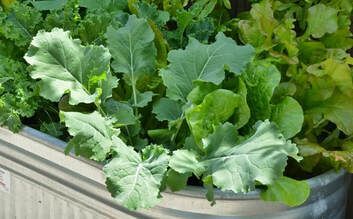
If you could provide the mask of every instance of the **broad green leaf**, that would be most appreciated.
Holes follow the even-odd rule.
[[[188,178],[192,175],[190,173],[182,174],[177,172],[172,169],[169,169],[167,175],[167,179],[166,183],[168,187],[172,191],[178,191],[183,189],[187,186],[187,182]]]
[[[349,65],[345,63],[332,59],[328,59],[322,63],[322,67],[325,71],[325,73],[331,77],[335,84],[339,87],[340,91],[346,94],[350,95],[353,89],[352,72],[352,71]]]
[[[199,143],[201,139],[205,137],[209,134],[213,132],[214,128],[215,127],[224,122],[231,117],[234,112],[235,108],[239,107],[240,102],[242,98],[237,94],[236,94],[231,91],[223,89],[219,89],[208,94],[200,105],[193,106],[186,111],[186,119],[188,123],[196,142]]]
[[[301,42],[299,45],[300,52],[299,53],[299,60],[306,64],[313,64],[321,62],[325,60],[327,56],[327,50],[322,42],[312,41],[308,42]]]
[[[79,5],[82,7],[88,8],[90,10],[100,9],[104,9],[108,11],[115,11],[122,10],[127,8],[127,0],[79,0]]]
[[[156,116],[156,118],[160,121],[172,121],[176,120],[181,117],[182,113],[183,112],[180,104],[176,101],[166,98],[161,98],[159,101],[154,104],[152,113],[153,112]]]
[[[311,115],[323,115],[325,119],[326,119],[336,124],[338,128],[346,134],[350,136],[353,132],[353,104],[352,97],[348,96],[336,91],[328,100],[322,101],[315,106],[311,108],[306,110],[306,114]]]
[[[321,39],[327,48],[338,48],[349,49],[353,47],[353,44],[352,33],[348,28],[346,29],[341,29],[331,34],[327,34]]]
[[[266,201],[278,201],[292,207],[298,206],[302,204],[306,201],[310,194],[310,188],[309,184],[305,181],[300,181],[283,176],[276,180],[273,184],[269,185],[266,190],[261,193],[261,198]]]
[[[32,3],[35,8],[39,10],[57,10],[62,8],[67,2],[67,0],[42,0],[40,1],[33,1]]]
[[[337,15],[338,11],[336,9],[321,3],[320,3],[313,6],[308,9],[308,16],[307,20],[308,24],[307,30],[307,34],[309,34],[316,38],[321,38],[324,34],[329,33],[334,33],[338,28],[338,24]]]
[[[132,97],[133,101],[133,105],[138,106],[138,93],[136,86],[137,81],[143,76],[147,74],[153,74],[155,70],[156,58],[157,52],[154,43],[154,33],[148,23],[145,19],[138,19],[135,15],[131,15],[125,26],[118,29],[116,29],[110,26],[107,31],[106,35],[108,47],[114,60],[113,61],[112,66],[116,73],[124,73],[124,79],[126,79],[129,84],[131,84],[133,93]]]
[[[128,125],[133,125],[137,123],[138,119],[134,115],[133,108],[128,104],[116,101],[117,100],[110,99],[104,103],[103,108],[104,110],[113,120],[114,125],[119,126],[117,127]]]
[[[89,114],[85,114],[77,112],[60,112],[61,121],[65,122],[66,128],[67,126],[69,134],[73,137],[68,144],[66,149],[66,153],[70,152],[74,147],[76,155],[82,156],[93,160],[100,161],[104,161],[107,157],[107,155],[110,151],[113,144],[113,136],[118,136],[119,132],[118,130],[112,128],[112,123],[103,117],[96,111]]]
[[[40,79],[39,83],[41,90],[41,95],[45,98],[57,103],[66,92],[70,94],[69,104],[75,105],[82,103],[91,103],[97,101],[103,90],[110,90],[110,94],[105,94],[105,96],[111,96],[111,89],[117,85],[117,79],[111,76],[109,68],[110,58],[110,54],[108,50],[101,46],[82,46],[79,40],[75,40],[70,37],[69,33],[55,27],[51,32],[46,32],[40,31],[33,39],[30,47],[24,58],[33,68],[30,76],[34,79]]]
[[[282,175],[287,163],[287,157],[289,156],[299,161],[302,158],[297,155],[298,151],[296,145],[286,140],[277,129],[275,125],[268,121],[257,123],[256,133],[242,143],[238,143],[236,128],[229,123],[222,124],[214,133],[203,139],[203,143],[206,151],[206,156],[199,156],[196,152],[185,150],[178,150],[174,152],[169,164],[171,168],[180,173],[193,173],[198,176],[202,175],[206,176],[211,175],[215,186],[223,190],[231,190],[236,193],[241,192],[247,192],[255,188],[255,183],[259,182],[264,185],[268,185],[272,184]]]
[[[247,95],[247,99],[251,112],[251,116],[252,122],[257,122],[255,121],[269,119],[271,115],[271,105],[270,101],[274,93],[275,88],[279,85],[281,78],[281,74],[276,67],[272,64],[268,62],[264,61],[259,61],[251,64],[248,68],[245,74],[242,75],[247,87],[248,94]]]
[[[193,88],[193,81],[200,81],[211,82],[217,85],[223,81],[225,76],[225,68],[236,74],[240,74],[244,68],[251,60],[253,56],[253,49],[250,45],[244,46],[238,46],[235,41],[230,38],[227,38],[223,33],[219,33],[216,37],[216,42],[210,45],[204,45],[194,39],[190,39],[188,46],[183,50],[173,50],[168,55],[169,65],[167,69],[162,69],[160,73],[167,88],[167,96],[174,100],[180,100],[186,103],[186,98]]]
[[[199,161],[200,157],[199,156],[196,152],[189,150],[181,149],[173,152],[173,155],[170,160],[169,165],[170,167],[179,173],[184,174],[188,174],[192,173],[199,177],[200,176],[205,172],[205,167]]]
[[[272,98],[272,102],[276,104],[282,101],[288,96],[293,96],[296,94],[297,90],[297,86],[292,82],[281,82],[279,85],[275,90]]]
[[[275,122],[278,125],[281,132],[287,140],[288,139],[294,137],[295,135],[301,131],[304,120],[304,116],[302,107],[300,105],[294,98],[290,97],[286,97],[285,99],[278,104],[273,107],[271,118],[271,121]]]
[[[160,146],[149,146],[144,149],[143,150],[141,155],[135,152],[132,147],[123,146],[122,144],[118,144],[115,148],[118,154],[117,157],[113,158],[109,163],[104,166],[104,172],[107,178],[106,182],[108,189],[116,200],[121,204],[129,209],[134,210],[141,208],[148,208],[152,207],[158,203],[161,183],[167,169],[169,157],[166,150]]]
[[[207,82],[195,81],[194,84],[195,88],[191,91],[187,97],[188,100],[197,105],[202,103],[202,102],[207,94],[208,94],[220,87],[212,83]]]

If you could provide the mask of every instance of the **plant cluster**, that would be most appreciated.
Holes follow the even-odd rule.
[[[333,168],[353,171],[353,92],[352,71],[353,59],[347,51],[353,47],[352,35],[350,28],[353,3],[349,0],[265,0],[254,2],[250,10],[232,17],[233,9],[229,0],[86,0],[18,1],[2,0],[0,11],[0,124],[7,125],[12,131],[20,131],[21,120],[57,137],[68,140],[66,151],[102,163],[108,189],[116,200],[129,209],[150,208],[159,202],[163,189],[177,191],[192,183],[202,184],[207,190],[206,198],[214,205],[214,188],[245,193],[258,188],[262,189],[261,197],[265,200],[280,201],[290,206],[302,204],[309,196],[310,188],[304,179]]]

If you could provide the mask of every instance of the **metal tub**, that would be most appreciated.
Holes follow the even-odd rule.
[[[200,218],[204,219],[211,218],[270,218],[297,219],[316,218],[343,219],[345,214],[346,198],[350,180],[349,176],[345,171],[335,172],[331,171],[309,180],[312,190],[309,200],[302,206],[295,208],[289,208],[281,204],[261,201],[257,191],[244,195],[236,195],[232,193],[216,191],[217,204],[212,207],[204,197],[204,192],[201,188],[191,187],[177,193],[163,192],[163,199],[160,204],[152,209],[132,212],[118,205],[106,190],[104,183],[104,177],[101,171],[101,166],[92,162],[63,154],[65,143],[26,126],[20,134],[14,134],[4,128],[0,128],[0,219],[73,219],[80,218],[85,219],[126,218]]]

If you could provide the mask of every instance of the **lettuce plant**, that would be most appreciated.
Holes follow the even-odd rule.
[[[230,1],[226,0],[201,0],[197,1],[157,0],[62,0],[56,1],[20,1],[9,4],[0,12],[0,112],[0,123],[15,131],[19,130],[21,120],[68,142],[66,151],[102,163],[108,189],[118,202],[129,209],[150,208],[159,203],[163,189],[177,191],[192,183],[202,185],[207,189],[206,198],[214,205],[214,189],[228,190],[238,193],[245,193],[258,188],[262,189],[261,197],[265,200],[280,201],[290,206],[300,205],[308,198],[310,189],[304,178],[311,172],[311,177],[331,168],[345,168],[353,173],[351,138],[353,132],[352,79],[352,59],[347,52],[353,45],[349,29],[352,4],[348,1],[287,1],[263,0],[253,4],[251,10],[232,18]]]

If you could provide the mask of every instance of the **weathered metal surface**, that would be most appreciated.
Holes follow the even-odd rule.
[[[100,169],[100,165],[70,156],[65,156],[62,151],[65,143],[27,127],[20,134],[14,134],[6,129],[0,128],[0,168],[9,172],[11,180],[9,193],[0,189],[0,219],[25,219],[90,218],[94,219],[117,218],[200,218],[204,219],[211,218],[237,218],[242,219],[255,218],[288,219],[297,218],[301,219],[324,218],[344,219],[346,196],[350,177],[344,172],[330,172],[309,180],[312,189],[311,198],[303,205],[296,208],[289,208],[281,204],[260,201],[258,191],[245,195],[216,191],[217,204],[212,207],[204,197],[204,192],[201,188],[189,187],[185,190],[177,193],[163,193],[164,198],[158,206],[152,209],[138,212],[132,212],[120,206],[111,198],[104,185],[104,177]]]

